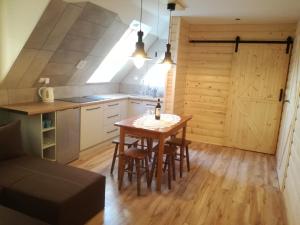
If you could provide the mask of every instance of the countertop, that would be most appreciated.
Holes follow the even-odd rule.
[[[116,94],[110,94],[100,95],[102,96],[110,99],[107,99],[98,101],[94,101],[83,103],[77,103],[67,102],[59,100],[56,100],[52,103],[35,102],[29,103],[14,104],[8,105],[0,106],[0,109],[9,110],[7,111],[12,111],[29,115],[35,115],[63,110],[82,107],[83,106],[92,105],[102,103],[110,102],[118,100],[127,99],[143,100],[156,102],[158,98],[154,98],[149,96],[131,95],[118,93]]]

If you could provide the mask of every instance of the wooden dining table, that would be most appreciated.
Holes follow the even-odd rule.
[[[118,175],[118,186],[120,191],[123,181],[123,177],[125,168],[124,145],[125,135],[133,136],[148,139],[155,139],[159,141],[159,146],[157,156],[157,168],[156,185],[156,189],[159,193],[161,190],[161,181],[163,170],[163,155],[164,151],[165,139],[173,135],[175,135],[182,129],[181,136],[182,134],[182,142],[185,143],[187,122],[192,119],[192,116],[180,116],[180,121],[173,125],[169,127],[164,128],[152,129],[142,128],[134,126],[134,122],[142,116],[132,117],[115,123],[115,127],[116,126],[120,127],[120,143],[119,152]]]

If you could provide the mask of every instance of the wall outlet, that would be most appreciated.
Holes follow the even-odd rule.
[[[49,84],[50,82],[50,78],[40,78],[39,81],[40,84]]]

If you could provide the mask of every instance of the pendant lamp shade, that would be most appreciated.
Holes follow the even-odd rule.
[[[176,4],[177,3],[168,3],[167,8],[170,12],[169,27],[168,42],[166,46],[166,50],[164,59],[163,60],[160,64],[166,65],[169,69],[171,66],[172,65],[176,65],[172,59],[171,50],[170,38],[172,22],[171,12],[175,10]]]
[[[132,58],[135,65],[139,70],[143,65],[146,60],[150,60],[152,59],[148,57],[146,51],[145,53],[143,38],[143,34],[144,34],[142,30],[141,31],[142,17],[142,10],[143,4],[142,0],[141,0],[141,4],[140,21],[140,30],[137,32],[138,40],[136,43],[136,48],[131,57]]]

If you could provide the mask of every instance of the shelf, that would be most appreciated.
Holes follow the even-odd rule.
[[[56,146],[55,145],[55,143],[47,143],[43,145],[43,150],[48,148]]]
[[[49,128],[45,128],[41,131],[43,132],[47,132],[53,130],[55,130],[55,127],[51,127]]]
[[[50,146],[44,149],[43,148],[43,152],[42,156],[44,160],[45,159],[51,161],[56,161],[56,156],[55,158],[56,152],[55,145],[51,146]]]

